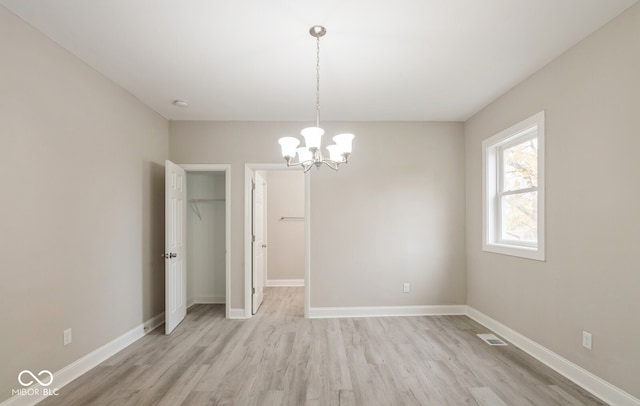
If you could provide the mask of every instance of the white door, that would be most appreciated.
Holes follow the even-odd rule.
[[[187,286],[186,263],[186,173],[183,168],[167,160],[165,164],[165,252],[163,256],[165,260],[165,334],[170,334],[186,315],[186,293]]]
[[[252,253],[252,314],[256,314],[263,300],[264,295],[263,291],[265,278],[266,264],[266,218],[265,211],[266,207],[265,200],[265,194],[266,184],[263,178],[255,173],[254,182],[252,204],[252,232],[253,236]]]

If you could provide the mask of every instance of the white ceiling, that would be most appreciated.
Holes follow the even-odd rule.
[[[323,120],[393,121],[398,120],[464,120],[636,2],[631,0],[241,0],[0,0],[3,5],[133,94],[164,117],[174,120],[288,120],[313,121],[315,117],[315,39],[308,34],[309,26],[323,24],[329,33],[321,40],[321,103]],[[177,108],[170,103],[175,99],[189,100],[189,108]]]

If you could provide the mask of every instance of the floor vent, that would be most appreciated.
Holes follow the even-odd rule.
[[[479,337],[487,343],[492,346],[507,346],[508,344],[493,334],[477,334],[478,338]]]

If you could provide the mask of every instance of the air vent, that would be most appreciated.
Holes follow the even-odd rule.
[[[508,344],[493,334],[477,334],[477,336],[481,338],[483,340],[488,344],[492,346],[507,346]]]

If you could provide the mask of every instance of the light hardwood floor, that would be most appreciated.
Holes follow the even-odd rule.
[[[310,319],[303,319],[303,288],[266,288],[265,300],[258,314],[249,320],[225,320],[223,305],[195,305],[171,336],[165,336],[162,328],[157,329],[60,390],[60,396],[47,398],[42,405],[319,405],[603,405],[600,401],[513,346],[491,347],[475,336],[490,331],[465,316]]]

